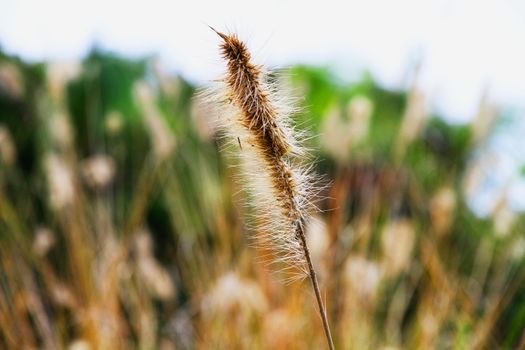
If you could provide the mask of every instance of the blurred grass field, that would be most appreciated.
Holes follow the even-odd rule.
[[[265,265],[257,262],[265,253],[249,246],[253,231],[247,231],[245,197],[235,180],[228,153],[219,152],[222,144],[205,109],[195,101],[196,87],[179,77],[165,73],[155,59],[131,60],[94,49],[81,64],[31,64],[0,53],[0,349],[320,349],[325,345],[320,321],[305,281],[285,286]],[[299,66],[286,69],[284,76],[300,98],[301,111],[296,122],[314,136],[308,141],[326,188],[320,195],[320,212],[308,229],[310,244],[327,307],[337,349],[525,349],[524,216],[513,211],[505,200],[505,187],[490,216],[481,219],[467,206],[468,196],[479,189],[483,173],[476,156],[482,154],[502,114],[490,104],[480,103],[479,115],[470,125],[448,125],[440,116],[429,114],[427,96],[414,85],[407,91],[392,91],[379,86],[368,73],[355,83],[343,83],[326,68]]]

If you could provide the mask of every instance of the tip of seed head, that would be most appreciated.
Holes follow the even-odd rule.
[[[222,33],[218,31],[214,28],[213,27],[208,25],[208,27],[212,30],[219,36],[224,40],[227,41],[228,37],[227,35]]]

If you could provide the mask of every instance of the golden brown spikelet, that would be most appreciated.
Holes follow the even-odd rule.
[[[301,236],[304,236],[303,229],[311,204],[312,181],[307,171],[299,166],[295,155],[303,153],[297,141],[289,116],[291,109],[283,104],[283,100],[278,99],[272,86],[266,82],[265,75],[261,67],[252,63],[250,54],[245,44],[234,35],[217,34],[224,40],[221,46],[221,53],[227,64],[227,73],[222,82],[222,88],[207,95],[221,104],[223,114],[219,119],[219,126],[238,147],[242,164],[243,180],[252,197],[256,211],[257,230],[261,234],[256,238],[257,244],[273,249],[274,255],[273,263],[282,262],[281,268],[290,272],[286,277],[290,280],[306,277],[309,273]]]
[[[257,233],[256,242],[272,250],[273,262],[280,263],[280,269],[290,271],[289,279],[310,277],[313,285],[330,348],[333,348],[325,312],[305,236],[305,225],[309,217],[308,213],[313,206],[311,202],[313,186],[313,182],[308,168],[301,166],[297,155],[304,154],[297,140],[298,135],[293,128],[290,115],[295,110],[290,107],[287,99],[280,99],[275,88],[268,81],[262,67],[252,63],[250,54],[246,46],[235,34],[229,35],[216,32],[223,40],[220,46],[222,55],[227,64],[227,74],[221,82],[223,88],[211,91],[204,96],[220,106],[219,128],[238,146],[246,188],[252,197],[256,211]]]
[[[276,158],[280,158],[289,152],[290,146],[282,129],[278,126],[276,122],[278,115],[276,108],[271,103],[269,94],[261,85],[261,72],[260,68],[250,62],[251,57],[244,43],[238,40],[235,35],[227,36],[219,33],[224,40],[224,42],[221,46],[223,56],[228,63],[228,74],[226,78],[226,82],[231,92],[230,97],[241,111],[243,118],[239,121],[243,122],[243,125],[253,131],[255,137],[260,147],[268,152],[267,156],[272,156]]]

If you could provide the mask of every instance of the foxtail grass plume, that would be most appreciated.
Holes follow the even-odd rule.
[[[389,277],[396,277],[410,266],[411,257],[415,241],[416,232],[413,223],[407,219],[397,219],[387,223],[383,229],[381,239],[381,246],[383,254],[383,267],[385,274]]]
[[[253,281],[241,278],[236,272],[229,272],[217,280],[215,285],[207,295],[203,298],[202,305],[202,310],[204,318],[211,318],[216,315],[222,315],[231,313],[235,310],[237,310],[246,317],[253,313],[261,313],[267,310],[268,306],[268,302],[261,288]]]
[[[135,84],[134,90],[135,96],[138,102],[144,118],[152,143],[154,155],[158,161],[163,161],[169,158],[169,156],[173,154],[176,144],[175,138],[169,127],[155,103],[155,96],[153,90],[144,82],[140,82]]]
[[[310,277],[314,288],[329,346],[333,348],[326,315],[306,240],[305,229],[312,203],[314,182],[308,168],[301,164],[299,156],[306,154],[298,141],[300,135],[294,130],[290,116],[294,111],[287,99],[279,96],[276,87],[270,83],[262,68],[251,61],[251,55],[246,46],[235,34],[229,35],[216,32],[223,40],[220,47],[223,58],[227,64],[227,72],[218,89],[209,92],[204,96],[219,106],[220,113],[219,126],[238,149],[247,190],[252,197],[256,211],[259,234],[256,238],[257,243],[271,249],[273,262],[297,277]]]
[[[63,61],[61,62],[54,62],[49,64],[46,71],[47,79],[47,84],[48,90],[53,101],[60,104],[65,102],[68,82],[76,78],[81,73],[81,66],[78,62],[70,61]]]
[[[345,267],[345,282],[347,285],[347,289],[351,292],[348,296],[362,305],[370,304],[374,304],[377,299],[379,288],[383,275],[383,271],[378,263],[358,256],[351,256],[346,260]]]
[[[116,135],[120,133],[124,125],[124,118],[120,111],[115,110],[113,110],[107,113],[105,120],[105,128],[110,135]]]
[[[86,159],[81,163],[81,167],[82,173],[88,185],[93,188],[100,189],[105,187],[111,183],[114,177],[116,170],[116,166],[114,160],[110,156],[102,154],[97,154]]]
[[[155,258],[153,251],[154,250],[152,237],[149,231],[145,229],[141,229],[135,238],[135,248],[137,264],[137,270],[151,295],[161,300],[167,301],[174,298],[176,292],[169,273]]]
[[[374,106],[370,99],[362,95],[357,95],[350,100],[346,108],[346,119],[342,116],[339,107],[334,107],[324,120],[322,127],[322,132],[323,136],[321,139],[322,147],[341,165],[346,164],[355,148],[364,143],[369,133],[371,119],[373,112]]]
[[[312,205],[310,201],[313,181],[307,170],[299,166],[297,156],[305,153],[299,145],[289,116],[294,110],[286,105],[285,99],[277,97],[275,88],[268,83],[261,67],[252,63],[250,54],[245,45],[234,35],[218,34],[225,40],[221,46],[222,54],[228,65],[228,72],[217,88],[206,92],[204,97],[219,107],[218,127],[234,145],[241,160],[242,180],[253,201],[256,211],[257,231],[261,233],[257,238],[258,245],[272,249],[274,253],[274,263],[281,262],[281,267],[289,272],[288,276],[297,277],[308,277],[308,268],[299,231],[303,231]]]
[[[45,256],[51,248],[55,245],[56,241],[55,235],[50,229],[43,227],[38,227],[35,231],[33,245],[32,247],[34,252],[41,257]]]
[[[72,170],[63,158],[55,154],[47,154],[44,161],[45,172],[47,176],[49,188],[49,201],[52,207],[57,210],[62,210],[73,202],[75,195],[75,187],[73,174]]]
[[[4,162],[7,165],[11,165],[15,163],[16,157],[16,149],[15,144],[11,135],[8,128],[0,123],[0,162]]]
[[[445,186],[437,190],[437,191],[432,197],[430,201],[430,216],[433,227],[436,234],[438,237],[444,236],[448,233],[452,225],[456,208],[456,195],[454,189],[449,186]]]
[[[4,62],[0,64],[0,91],[4,92],[9,96],[16,99],[20,99],[24,97],[25,88],[24,83],[23,76],[19,69],[13,64]]]
[[[401,159],[404,155],[408,146],[422,133],[428,118],[428,98],[424,91],[420,89],[416,84],[411,90],[409,94],[406,108],[402,120],[395,147],[395,154],[398,159]]]

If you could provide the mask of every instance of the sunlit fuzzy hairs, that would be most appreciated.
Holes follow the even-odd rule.
[[[221,46],[221,53],[227,64],[228,70],[218,89],[208,92],[208,96],[220,105],[219,126],[238,150],[241,159],[242,179],[255,205],[258,236],[256,242],[266,248],[271,248],[273,255],[273,263],[282,262],[279,267],[288,271],[287,277],[292,279],[306,277],[309,273],[303,245],[304,235],[304,226],[311,208],[312,180],[308,170],[298,164],[297,156],[305,153],[297,141],[297,134],[292,126],[290,115],[295,110],[286,104],[286,100],[277,96],[277,91],[267,80],[260,66],[254,65],[245,44],[234,35],[217,34],[224,40]]]
[[[223,88],[207,94],[208,98],[220,106],[223,112],[219,121],[219,127],[238,145],[246,186],[255,203],[259,235],[256,240],[272,250],[274,262],[284,263],[282,269],[295,273],[296,277],[310,277],[314,288],[325,331],[331,349],[333,348],[325,310],[321,297],[305,236],[305,225],[308,219],[308,213],[312,206],[311,200],[314,188],[309,169],[299,165],[298,155],[305,154],[296,139],[301,136],[293,129],[290,114],[295,111],[286,104],[287,100],[278,97],[276,88],[270,84],[261,67],[252,63],[250,54],[246,46],[235,34],[228,35],[215,31],[223,40],[220,46],[222,55],[227,64],[227,73],[222,82]]]

